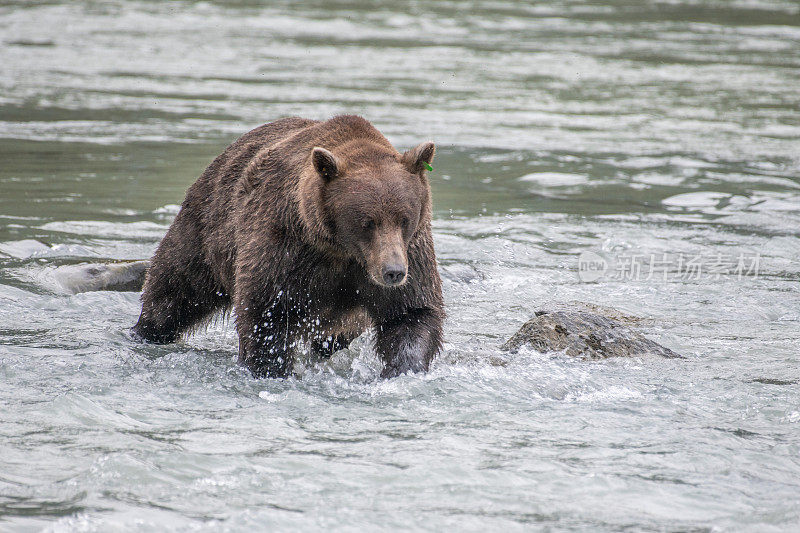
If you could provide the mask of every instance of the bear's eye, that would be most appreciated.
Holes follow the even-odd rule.
[[[370,231],[374,229],[375,229],[376,225],[375,221],[371,219],[369,219],[365,221],[364,220],[363,225],[364,229]]]
[[[407,217],[403,217],[401,221],[401,224],[404,229],[408,227],[409,223],[409,218]]]

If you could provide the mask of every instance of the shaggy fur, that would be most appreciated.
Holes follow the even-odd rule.
[[[424,143],[401,155],[369,122],[357,116],[340,116],[324,122],[295,118],[282,119],[250,131],[227,148],[189,189],[181,209],[155,253],[142,292],[142,313],[133,331],[148,342],[169,343],[221,310],[234,308],[239,339],[239,360],[258,377],[285,377],[291,372],[294,350],[302,341],[326,355],[345,347],[368,327],[374,326],[376,347],[385,364],[382,376],[391,377],[407,372],[426,371],[442,342],[443,301],[432,241],[430,191],[424,167],[434,159],[434,143]]]

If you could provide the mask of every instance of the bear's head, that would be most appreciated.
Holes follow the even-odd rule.
[[[301,191],[301,205],[304,220],[311,230],[322,233],[322,240],[338,252],[359,262],[365,269],[371,282],[384,287],[395,287],[406,283],[408,270],[408,249],[418,229],[430,221],[430,189],[425,171],[433,160],[436,146],[431,142],[425,142],[402,154],[381,144],[365,143],[353,143],[329,150],[322,147],[314,147],[309,157],[313,171],[309,172]]]

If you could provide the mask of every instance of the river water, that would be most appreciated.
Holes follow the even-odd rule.
[[[795,1],[561,0],[532,4],[508,1],[276,2],[1,2],[0,7],[0,531],[376,530],[793,531],[800,525],[800,11]],[[292,114],[320,119],[344,112],[362,114],[402,149],[431,138],[439,145],[432,180],[435,236],[448,313],[445,350],[430,373],[383,381],[367,338],[325,362],[302,357],[289,380],[253,380],[232,361],[238,347],[231,320],[221,319],[185,342],[159,347],[134,344],[125,333],[139,315],[138,293],[127,292],[66,293],[53,274],[59,265],[148,258],[174,216],[186,188],[230,141],[260,123]],[[644,334],[686,356],[683,360],[646,358],[586,361],[528,350],[509,355],[498,348],[537,308],[607,306],[638,317]]]

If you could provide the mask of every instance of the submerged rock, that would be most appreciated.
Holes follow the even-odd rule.
[[[73,294],[92,291],[140,291],[144,282],[145,277],[150,261],[132,261],[130,262],[84,264],[62,266],[55,269],[53,276],[60,286],[65,290]]]
[[[0,242],[0,255],[3,255],[18,259],[28,258],[38,254],[46,253],[52,249],[42,242],[32,239],[23,239],[25,240]]]
[[[609,357],[624,357],[654,355],[673,358],[681,358],[679,354],[649,339],[617,320],[589,312],[549,311],[537,311],[536,316],[524,324],[501,348],[506,351],[516,352],[523,346],[528,346],[540,352],[563,352],[571,356],[587,359],[601,359]]]
[[[442,278],[458,283],[469,283],[475,281],[481,280],[484,278],[483,274],[470,264],[460,263],[446,264],[441,262],[439,265],[439,270]]]

